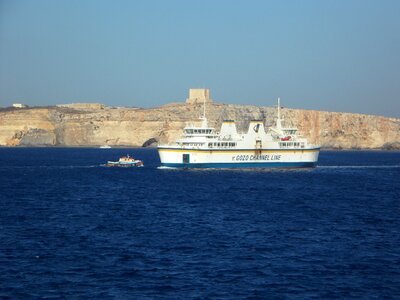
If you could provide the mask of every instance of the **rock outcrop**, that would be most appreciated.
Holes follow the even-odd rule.
[[[0,146],[97,146],[101,145],[122,146],[131,146],[154,145],[155,141],[163,143],[171,142],[178,138],[184,126],[188,123],[196,123],[203,110],[203,105],[199,103],[175,103],[156,108],[147,109],[133,108],[111,108],[104,106],[81,106],[10,109],[0,109]],[[326,148],[359,149],[400,149],[400,119],[358,114],[317,111],[290,109],[284,108],[282,112],[288,126],[297,126],[302,134],[309,138],[311,142],[319,144]],[[218,129],[224,119],[231,119],[236,120],[238,131],[246,132],[249,121],[253,119],[265,119],[266,126],[274,124],[276,113],[276,108],[241,105],[228,105],[209,102],[206,109],[209,124]]]

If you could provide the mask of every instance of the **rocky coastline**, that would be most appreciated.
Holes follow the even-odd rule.
[[[189,103],[174,103],[155,108],[146,109],[122,107],[114,108],[99,104],[74,105],[20,108],[0,108],[0,146],[7,147],[98,147],[102,145],[108,145],[112,147],[149,147],[162,143],[172,142],[179,137],[184,126],[188,123],[196,123],[203,110],[202,103],[193,102]],[[371,149],[400,150],[400,119],[370,115],[283,108],[282,113],[288,126],[297,126],[302,135],[306,136],[313,143],[319,144],[324,149],[346,150],[351,149]],[[276,112],[276,107],[262,107],[246,105],[235,105],[210,102],[206,107],[207,116],[210,125],[218,129],[225,118],[235,120],[239,131],[246,132],[251,119],[265,119],[265,126],[272,125],[275,120]]]

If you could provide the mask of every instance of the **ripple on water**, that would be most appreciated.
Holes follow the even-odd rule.
[[[237,298],[400,298],[400,239],[398,211],[400,195],[398,180],[400,173],[400,153],[386,152],[320,152],[320,166],[314,169],[296,170],[160,170],[155,149],[138,149],[134,154],[147,163],[143,169],[114,169],[100,167],[101,163],[127,153],[125,149],[113,151],[113,157],[99,149],[18,149],[0,149],[0,241],[0,298],[210,298],[228,299]]]

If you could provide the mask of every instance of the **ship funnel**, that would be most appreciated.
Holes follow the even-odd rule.
[[[235,136],[237,135],[237,131],[235,123],[233,120],[224,120],[221,127],[220,134],[221,136],[226,137],[230,137]]]
[[[265,129],[264,127],[263,120],[252,120],[249,125],[248,132],[247,134],[250,135],[254,135],[258,136],[264,134],[265,134]]]

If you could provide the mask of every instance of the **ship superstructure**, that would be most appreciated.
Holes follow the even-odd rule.
[[[263,120],[252,120],[249,125],[247,133],[238,133],[235,122],[231,120],[224,120],[218,133],[215,128],[209,127],[205,113],[205,104],[200,126],[189,125],[184,128],[182,137],[170,145],[159,145],[158,150],[162,166],[178,168],[235,168],[260,167],[264,168],[275,167],[287,167],[291,168],[304,167],[314,167],[317,163],[320,147],[308,143],[307,139],[298,134],[298,129],[294,127],[284,127],[281,112],[280,101],[278,98],[278,104],[276,125],[265,129]]]

